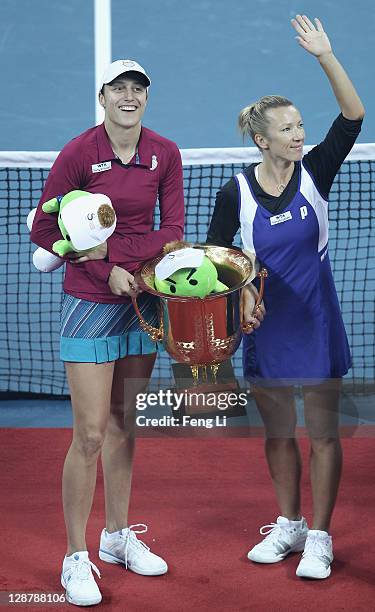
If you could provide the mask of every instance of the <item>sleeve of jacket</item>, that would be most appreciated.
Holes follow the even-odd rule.
[[[39,202],[36,211],[30,236],[31,241],[50,252],[53,253],[52,248],[53,243],[61,238],[61,234],[57,222],[57,214],[53,213],[45,213],[42,209],[43,203],[59,195],[64,195],[69,192],[76,189],[84,189],[85,178],[82,167],[77,160],[80,160],[82,156],[75,151],[76,144],[74,140],[65,146],[56,159],[49,174]],[[113,266],[108,261],[100,260],[100,262],[90,262],[90,266],[87,266],[87,271],[102,280],[107,281]],[[68,261],[68,255],[61,259]]]
[[[235,181],[232,179],[218,191],[216,197],[215,206],[208,232],[206,242],[209,244],[213,244],[218,246],[231,247],[235,236],[240,226],[238,211],[238,193]]]

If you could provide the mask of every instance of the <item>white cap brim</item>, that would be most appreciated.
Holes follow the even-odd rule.
[[[163,258],[155,267],[155,275],[159,280],[163,280],[167,278],[176,271],[185,268],[197,268],[202,264],[205,253],[204,250],[188,247],[167,254]]]
[[[108,196],[101,194],[90,194],[75,199],[62,208],[61,217],[74,248],[79,251],[92,248],[106,241],[113,234],[116,224],[116,219],[110,227],[102,227],[98,221],[97,212],[99,208],[102,204],[109,204],[113,209],[111,201]]]

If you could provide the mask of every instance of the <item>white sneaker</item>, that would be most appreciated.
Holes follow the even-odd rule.
[[[128,569],[139,574],[151,576],[161,575],[167,572],[168,567],[165,561],[160,557],[151,552],[149,547],[137,538],[136,534],[147,532],[147,526],[143,524],[136,524],[122,530],[113,534],[109,534],[104,528],[102,532],[100,541],[99,558],[104,561],[111,563],[123,564]],[[142,530],[136,530],[135,527],[142,527]]]
[[[322,579],[326,578],[330,575],[331,571],[330,565],[333,560],[332,539],[326,531],[316,530],[309,530],[301,560],[297,568],[296,573],[297,576],[307,578]]]
[[[247,555],[250,560],[260,563],[275,563],[281,561],[290,553],[304,550],[304,545],[307,537],[308,529],[306,521],[303,517],[297,521],[292,521],[284,517],[279,516],[276,523],[271,523],[260,528],[260,534],[266,535],[263,541],[253,547]]]
[[[100,579],[100,573],[98,569],[89,559],[87,551],[80,551],[74,553],[68,557],[64,557],[61,579],[61,584],[66,590],[66,598],[69,603],[80,606],[88,606],[100,603],[102,599],[100,591],[95,581],[92,571],[92,568]]]

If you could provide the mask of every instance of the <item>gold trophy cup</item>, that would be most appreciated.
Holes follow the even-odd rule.
[[[241,341],[243,329],[240,310],[241,289],[256,276],[260,276],[260,289],[255,309],[263,299],[264,280],[267,275],[266,270],[256,271],[255,260],[238,249],[197,244],[193,246],[204,250],[207,257],[215,264],[220,281],[229,287],[226,291],[209,295],[203,298],[166,295],[156,290],[154,285],[155,267],[165,255],[161,255],[146,263],[136,275],[136,282],[141,289],[159,297],[160,301],[160,323],[158,328],[152,326],[144,320],[139,310],[136,298],[132,298],[134,308],[139,318],[142,329],[147,332],[154,341],[162,342],[169,355],[179,363],[190,366],[194,384],[198,385],[201,370],[201,379],[206,388],[214,386],[207,385],[207,366],[211,367],[211,381],[215,383],[218,369],[221,363],[227,360],[235,353]],[[219,388],[215,387],[215,393]]]

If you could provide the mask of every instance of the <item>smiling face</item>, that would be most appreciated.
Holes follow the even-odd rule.
[[[268,109],[266,112],[267,120],[267,127],[265,135],[256,134],[254,139],[256,143],[261,149],[264,154],[269,154],[273,157],[277,157],[289,161],[297,161],[302,159],[305,134],[302,119],[300,113],[293,105]]]
[[[102,91],[99,95],[99,100],[105,111],[105,120],[106,126],[111,125],[126,128],[132,128],[140,123],[146,107],[147,101],[147,88],[136,75],[132,76],[128,74],[121,75],[109,84],[104,86]]]

